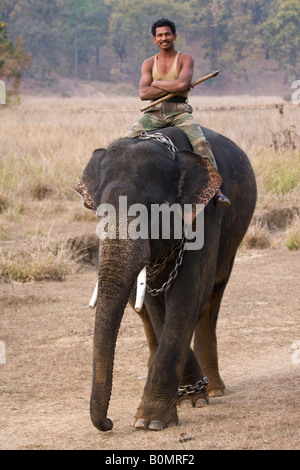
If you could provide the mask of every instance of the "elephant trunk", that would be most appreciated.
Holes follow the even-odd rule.
[[[95,323],[93,357],[93,378],[91,400],[90,405],[91,419],[95,427],[102,431],[107,431],[113,428],[113,423],[107,416],[107,412],[111,394],[114,356],[117,337],[124,310],[140,269],[149,261],[149,244],[144,240],[127,240],[101,240],[100,245],[100,258],[98,284],[98,292]]]

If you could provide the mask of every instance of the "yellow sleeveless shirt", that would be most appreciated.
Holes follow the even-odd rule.
[[[165,74],[161,74],[158,69],[157,62],[157,55],[155,55],[154,62],[152,70],[152,76],[153,80],[160,80],[167,81],[174,80],[179,78],[178,67],[177,65],[180,52],[181,51],[178,51],[176,56],[169,71]],[[181,96],[187,97],[189,93],[180,93],[180,97]]]

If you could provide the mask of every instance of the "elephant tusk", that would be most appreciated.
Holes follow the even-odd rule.
[[[89,308],[94,309],[96,304],[98,291],[98,281],[97,281],[94,291],[89,304]]]
[[[146,288],[146,265],[140,272],[137,279],[137,289],[136,294],[135,311],[139,313],[141,310],[143,306],[145,296]]]

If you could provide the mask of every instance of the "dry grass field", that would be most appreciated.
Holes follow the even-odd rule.
[[[227,387],[225,397],[216,398],[205,410],[180,410],[180,426],[157,433],[132,431],[131,423],[142,392],[146,372],[147,348],[143,331],[132,309],[127,309],[119,335],[115,365],[114,386],[109,413],[115,424],[114,430],[102,435],[92,427],[89,418],[89,403],[93,322],[94,313],[87,306],[96,278],[95,268],[78,263],[70,249],[69,240],[87,234],[95,235],[96,219],[84,207],[75,190],[78,179],[93,150],[123,136],[140,114],[140,100],[130,97],[109,97],[99,93],[83,97],[23,97],[20,107],[0,108],[0,340],[6,343],[6,364],[0,364],[0,449],[166,449],[177,450],[200,449],[299,449],[300,387],[300,360],[293,360],[300,337],[299,319],[300,205],[299,191],[300,173],[300,124],[299,107],[275,97],[191,97],[194,114],[201,124],[229,137],[246,151],[255,170],[258,186],[258,200],[255,216],[239,252],[223,302],[218,326],[221,372]]]

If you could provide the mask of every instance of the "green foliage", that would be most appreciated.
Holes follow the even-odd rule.
[[[286,153],[284,159],[282,152],[275,152],[263,158],[260,163],[259,170],[260,174],[263,179],[263,187],[269,192],[275,195],[282,195],[290,193],[297,189],[299,187],[300,175],[300,162],[299,153]]]
[[[280,68],[286,72],[286,78],[296,79],[299,72],[300,64],[300,0],[288,0],[280,3],[278,10],[275,15],[267,20],[263,25],[262,31],[264,39],[270,50],[270,54],[277,62]]]
[[[22,70],[26,69],[30,62],[30,56],[24,53],[23,46],[23,40],[21,36],[17,39],[16,44],[14,44],[10,41],[7,29],[7,25],[3,22],[0,22],[0,80],[5,83],[6,91],[6,101],[7,103],[18,96],[21,74]]]
[[[58,29],[59,19],[61,16],[60,2],[56,0],[49,0],[46,2],[39,0],[32,2],[28,2],[24,0],[18,0],[14,2],[14,8],[10,14],[9,29],[13,38],[22,32],[26,49],[32,55],[33,59],[32,65],[30,70],[32,75],[38,78],[44,78],[50,74],[51,70],[57,67],[57,53],[60,49],[61,38]]]
[[[287,231],[286,238],[286,246],[291,250],[299,250],[300,248],[300,218],[296,216],[294,220],[291,224]]]
[[[45,280],[63,281],[68,274],[75,272],[77,268],[71,252],[64,242],[57,246],[50,243],[48,238],[40,236],[29,246],[19,249],[13,253],[12,251],[6,252],[0,251],[0,282],[10,282],[13,280],[20,282],[38,281]]]
[[[129,74],[137,82],[139,78],[140,70],[142,61],[148,56],[156,53],[156,49],[152,40],[151,31],[151,26],[153,22],[162,17],[167,17],[180,24],[184,15],[180,8],[171,0],[165,5],[159,0],[153,0],[150,2],[131,0],[106,0],[106,4],[110,7],[111,11],[109,20],[108,35],[109,45],[111,46],[118,57],[120,62],[118,78],[126,78]]]
[[[176,24],[179,33],[178,46],[189,50],[189,45],[199,43],[199,58],[204,59],[209,69],[222,68],[239,80],[248,80],[247,71],[255,59],[263,56],[275,59],[279,69],[286,71],[286,79],[297,78],[300,62],[299,54],[300,46],[300,0],[171,0],[167,2],[142,0],[62,0],[34,1],[16,0],[12,2],[7,0],[1,3],[0,20],[7,23],[11,37],[15,40],[21,32],[25,42],[26,49],[33,57],[29,75],[46,81],[54,74],[94,80],[107,80],[113,78],[108,68],[106,57],[113,63],[115,80],[128,79],[137,83],[143,59],[156,51],[153,45],[150,30],[151,25],[157,18],[166,17],[172,19]]]
[[[83,2],[80,0],[70,0],[65,8],[65,36],[67,40],[68,48],[70,55],[74,52],[75,70],[75,78],[78,79],[78,63],[83,63],[87,71],[87,79],[91,79],[90,65],[93,58],[98,68],[99,66],[99,54],[100,48],[106,44],[107,29],[109,13],[104,1],[94,0],[87,0]]]

